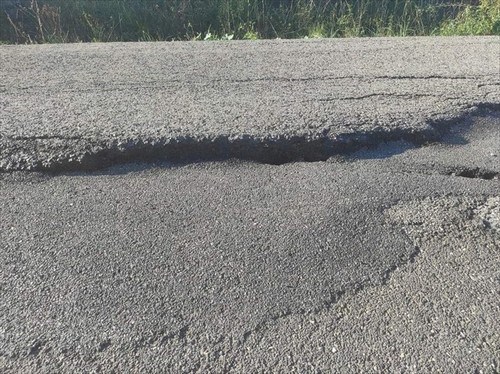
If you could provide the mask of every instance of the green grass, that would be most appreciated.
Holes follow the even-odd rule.
[[[429,35],[500,35],[500,0],[294,0],[24,0],[21,7],[9,7],[10,0],[0,0],[0,39],[12,43],[40,43],[177,40],[217,40],[277,38],[304,38]]]
[[[482,35],[493,34],[500,35],[500,0],[481,0],[480,5],[475,7],[473,6],[467,6],[456,18],[445,21],[441,27],[440,32],[443,35]]]

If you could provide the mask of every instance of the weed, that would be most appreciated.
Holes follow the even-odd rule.
[[[476,6],[469,5],[454,19],[446,21],[442,26],[441,30],[441,34],[446,35],[477,35],[500,34],[500,2],[492,0],[481,0],[480,5]]]
[[[307,37],[310,38],[323,38],[328,37],[327,33],[323,24],[318,24],[309,29]]]
[[[241,35],[241,39],[248,40],[255,40],[260,39],[260,34],[256,31],[254,22],[247,22],[242,24],[238,25],[237,35]]]
[[[186,40],[216,40],[278,38],[311,38],[365,36],[448,35],[457,34],[464,35],[495,34],[500,35],[500,0],[290,0],[61,0],[0,0],[0,39],[12,43],[47,43],[60,42]]]

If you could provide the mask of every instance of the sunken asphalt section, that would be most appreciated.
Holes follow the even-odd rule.
[[[499,38],[413,38],[316,41],[275,41],[252,43],[180,43],[26,46],[0,46],[1,70],[0,277],[0,372],[355,372],[499,372],[500,184]]]
[[[160,157],[167,160],[225,158],[240,158],[277,164],[302,159],[309,161],[325,160],[332,154],[345,152],[365,144],[393,138],[404,138],[418,143],[438,139],[444,126],[478,107],[498,107],[500,100],[499,37],[477,38],[432,38],[283,41],[279,40],[261,42],[84,44],[21,46],[0,46],[0,170],[94,169],[124,161]]]

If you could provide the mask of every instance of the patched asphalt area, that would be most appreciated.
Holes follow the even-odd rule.
[[[473,372],[494,373],[499,371],[499,335],[500,325],[497,317],[500,311],[498,306],[500,236],[498,232],[483,226],[482,212],[492,205],[498,206],[497,198],[477,199],[466,196],[443,196],[398,203],[386,211],[387,220],[399,226],[420,251],[413,261],[394,270],[386,284],[365,288],[351,295],[347,295],[329,309],[314,315],[295,315],[272,322],[253,334],[233,362],[237,372],[256,367],[265,367],[280,371],[289,371],[291,367],[300,372],[327,372],[333,369],[346,372]]]

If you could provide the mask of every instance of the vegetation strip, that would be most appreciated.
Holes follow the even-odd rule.
[[[500,35],[500,1],[495,0],[288,0],[107,0],[3,0],[0,4],[0,43],[41,43],[181,40],[216,40],[278,38],[297,38],[428,35]]]

